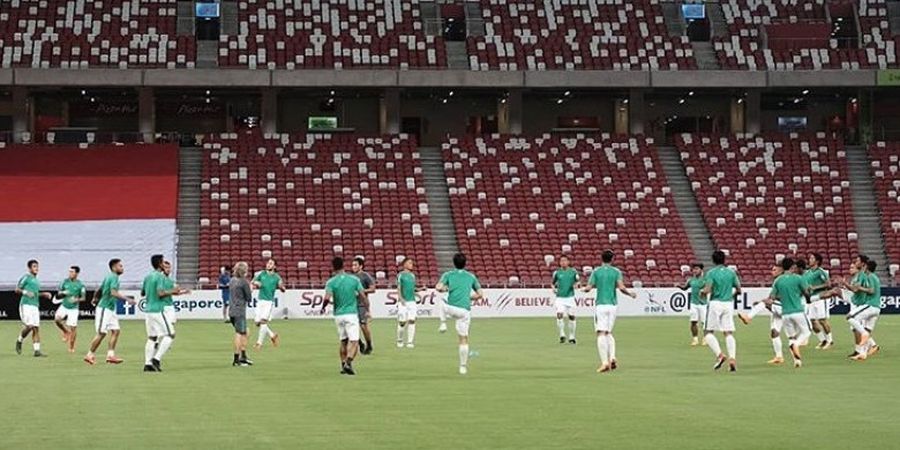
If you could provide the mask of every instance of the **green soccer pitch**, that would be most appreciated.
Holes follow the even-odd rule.
[[[0,424],[0,448],[219,448],[463,449],[684,448],[700,449],[747,448],[889,448],[900,442],[900,430],[893,422],[900,414],[900,359],[900,317],[881,318],[875,335],[883,351],[862,364],[848,361],[850,334],[842,317],[834,317],[836,347],[828,352],[805,348],[805,366],[798,370],[786,366],[767,367],[772,351],[767,329],[768,319],[761,317],[748,327],[738,323],[738,373],[712,372],[713,357],[706,347],[690,347],[687,318],[621,318],[615,325],[620,369],[610,374],[596,374],[597,353],[589,319],[580,319],[578,345],[559,345],[554,319],[474,319],[471,349],[478,352],[466,377],[457,374],[456,336],[438,333],[436,320],[419,321],[415,350],[396,349],[393,320],[375,320],[375,352],[356,361],[357,377],[340,376],[333,321],[276,321],[272,326],[282,336],[282,346],[251,353],[255,367],[231,367],[231,326],[220,322],[180,321],[176,343],[163,362],[164,373],[142,373],[144,323],[125,321],[118,354],[127,361],[121,366],[88,366],[80,360],[91,336],[92,321],[82,321],[77,354],[68,355],[52,323],[43,321],[45,359],[33,358],[29,341],[21,357],[13,349],[18,322],[0,322],[0,381],[4,411]],[[98,353],[98,362],[105,353],[105,344]]]

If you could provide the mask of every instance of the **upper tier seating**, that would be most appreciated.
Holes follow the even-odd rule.
[[[764,70],[872,69],[898,67],[896,51],[897,40],[890,34],[885,0],[864,0],[841,2],[833,2],[827,6],[824,0],[722,0],[721,4],[730,36],[716,38],[714,45],[720,65],[725,69]],[[852,15],[854,8],[859,19],[861,42],[851,43],[831,37],[832,24],[827,21],[826,6],[833,10],[831,21],[837,21],[833,13],[846,8]]]
[[[381,285],[393,281],[399,256],[416,258],[419,280],[433,283],[437,275],[428,210],[417,149],[413,140],[405,136],[305,135],[300,136],[245,134],[224,134],[204,143],[203,183],[201,187],[200,278],[215,279],[219,266],[245,260],[258,270],[269,256],[276,258],[287,284],[321,287],[331,274],[331,258],[338,254],[348,259],[361,254],[367,258],[367,267]]]
[[[193,67],[197,56],[194,36],[176,36],[177,0],[3,0],[0,4],[0,67],[65,68],[112,67],[116,68],[145,67],[175,68],[180,67]]]
[[[857,251],[858,244],[852,210],[845,150],[839,140],[825,138],[823,134],[813,137],[803,137],[795,135],[766,137],[746,136],[710,137],[685,134],[677,137],[677,146],[711,236],[717,247],[730,253],[729,263],[736,265],[745,282],[766,283],[770,281],[770,270],[778,255],[804,255],[808,252],[819,252],[828,259],[824,267],[843,270]]]
[[[469,256],[472,268],[486,284],[522,284],[532,286],[548,285],[559,254],[570,254],[577,268],[599,265],[601,252],[611,248],[617,255],[615,262],[631,280],[641,280],[644,284],[671,283],[682,278],[681,266],[690,263],[694,258],[651,139],[638,138],[612,138],[608,136],[565,138],[547,135],[535,138],[494,136],[451,138],[441,146],[460,249]]]
[[[240,33],[232,36],[222,35],[220,39],[219,66],[268,69],[283,68],[349,69],[354,68],[433,68],[446,67],[446,50],[441,38],[424,35],[420,14],[418,0],[315,0],[311,1],[289,0],[238,0]]]
[[[889,143],[879,142],[870,147],[875,192],[881,214],[882,233],[883,233],[887,256],[889,260],[888,270],[894,278],[900,277],[900,143],[894,142]]]
[[[582,0],[546,0],[542,1],[510,0],[481,0],[486,36],[468,37],[467,45],[471,70],[573,70],[577,69],[598,70],[668,70],[697,68],[690,42],[685,38],[669,38],[658,0],[610,0],[602,2],[586,2]]]

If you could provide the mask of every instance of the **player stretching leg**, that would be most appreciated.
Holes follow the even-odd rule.
[[[84,358],[85,362],[91,365],[96,364],[95,352],[99,347],[106,335],[110,334],[106,362],[110,364],[119,364],[124,361],[115,355],[115,350],[120,334],[120,328],[118,318],[116,314],[116,303],[118,299],[133,305],[135,301],[119,292],[120,282],[119,277],[125,271],[121,259],[111,259],[109,263],[110,273],[106,276],[98,289],[94,294],[92,304],[96,306],[95,317],[95,329],[97,333],[91,342],[89,351]]]
[[[448,293],[446,303],[443,305],[444,309],[443,316],[455,319],[455,326],[458,336],[459,372],[462,376],[468,373],[469,339],[469,331],[471,320],[471,300],[484,298],[484,295],[478,280],[474,275],[464,269],[468,260],[463,253],[458,253],[452,257],[455,269],[444,273],[436,286],[438,292]]]
[[[813,330],[819,341],[817,349],[827,350],[833,346],[833,339],[830,322],[829,299],[840,296],[840,291],[832,290],[828,272],[821,268],[823,256],[817,252],[808,254],[807,269],[802,276],[811,289],[811,297],[808,309],[808,314]]]
[[[583,291],[588,293],[595,288],[597,289],[595,304],[595,328],[597,335],[597,343],[601,364],[596,372],[603,373],[617,368],[616,343],[612,333],[617,314],[617,290],[636,300],[636,294],[626,288],[621,271],[617,268],[611,265],[614,255],[612,251],[607,250],[602,253],[602,265],[594,269]]]
[[[867,261],[867,269],[872,291],[869,295],[867,304],[877,312],[873,314],[864,314],[865,320],[862,325],[869,335],[867,342],[866,355],[868,357],[872,356],[880,351],[880,348],[875,341],[873,335],[876,323],[880,315],[881,305],[881,286],[880,279],[876,273],[877,263],[873,260]]]
[[[854,277],[849,283],[845,282],[844,285],[853,292],[851,309],[847,316],[847,320],[853,330],[856,344],[854,351],[850,356],[851,360],[860,361],[867,359],[872,339],[871,335],[880,312],[880,282],[873,272],[870,277],[869,266],[873,271],[878,265],[861,254],[854,263]],[[875,349],[872,353],[877,353],[877,345],[873,345]]]
[[[414,273],[414,261],[410,258],[405,258],[401,264],[402,270],[399,272],[397,280],[397,290],[398,296],[397,305],[398,309],[397,342],[397,348],[403,348],[404,344],[403,336],[406,331],[406,348],[414,348],[414,341],[416,329],[417,307],[417,303],[416,292],[420,290],[416,286],[416,277]]]
[[[560,267],[553,273],[552,279],[552,283],[553,292],[556,298],[555,302],[556,310],[556,319],[560,344],[566,343],[566,331],[565,320],[568,319],[568,342],[572,344],[576,344],[576,318],[574,313],[575,303],[575,289],[579,281],[579,275],[577,271],[570,266],[570,261],[568,257],[564,255],[559,258]]]
[[[61,284],[56,297],[62,301],[55,314],[55,322],[58,328],[63,332],[64,340],[67,344],[68,353],[74,353],[77,333],[77,329],[79,314],[79,303],[85,300],[86,290],[84,285],[78,278],[80,271],[79,266],[70,266],[68,277]]]
[[[719,369],[726,363],[726,358],[714,333],[719,330],[725,337],[730,372],[736,372],[736,341],[734,335],[735,330],[733,317],[734,313],[733,301],[741,292],[740,280],[735,271],[725,266],[726,255],[721,251],[715,251],[712,256],[715,267],[707,273],[705,286],[702,293],[710,295],[710,299],[705,324],[705,340],[710,349],[716,356],[714,371]]]
[[[706,296],[701,295],[701,291],[705,284],[704,267],[702,263],[695,263],[691,265],[692,276],[687,280],[683,286],[677,286],[683,291],[690,290],[690,329],[692,337],[690,346],[695,346],[699,345],[699,324],[705,319],[708,301]]]
[[[21,320],[23,324],[23,328],[17,338],[15,349],[17,354],[21,355],[23,342],[28,335],[32,335],[33,348],[35,357],[47,356],[41,352],[40,325],[40,317],[39,302],[40,298],[51,299],[51,294],[47,292],[40,293],[40,283],[37,277],[39,270],[39,263],[35,260],[31,260],[27,262],[28,271],[17,283],[15,291],[17,295],[20,295],[20,304],[19,308]]]
[[[755,303],[751,312],[752,317],[757,315],[760,307],[769,309],[771,313],[770,318],[770,335],[774,352],[774,357],[766,363],[772,365],[779,365],[784,363],[781,335],[784,325],[782,306],[780,299],[767,298]],[[785,272],[780,264],[777,264],[772,267],[771,272],[773,283]],[[741,316],[744,313],[738,314],[745,324],[749,324],[752,318],[748,315]]]
[[[268,337],[276,348],[280,342],[279,335],[271,329],[269,324],[272,318],[272,311],[274,306],[276,289],[284,293],[286,290],[281,277],[276,271],[276,263],[274,259],[269,259],[266,265],[266,269],[257,273],[252,282],[252,286],[259,290],[255,321],[259,329],[259,333],[257,341],[253,348],[258,350],[262,348],[265,338]]]
[[[247,304],[252,301],[252,290],[247,278],[249,271],[249,265],[245,262],[239,262],[233,267],[232,276],[229,282],[230,300],[229,317],[235,332],[233,340],[233,366],[252,366],[253,362],[248,358],[246,352],[248,340],[247,332],[246,313]]]
[[[344,271],[344,259],[336,256],[331,263],[335,274],[326,283],[324,302],[321,309],[323,315],[329,303],[334,303],[333,314],[339,337],[339,354],[341,362],[341,374],[355,375],[352,363],[359,350],[359,304],[366,302],[366,295],[365,290],[359,278],[353,274],[349,274]]]
[[[809,286],[803,278],[797,273],[801,270],[795,263],[793,259],[785,257],[781,262],[782,273],[774,282],[767,301],[771,303],[776,299],[780,300],[782,305],[782,315],[784,323],[784,329],[789,339],[789,345],[794,361],[794,367],[799,369],[802,365],[802,358],[800,347],[807,345],[811,334],[809,322],[805,313],[805,304],[809,297]]]
[[[368,295],[375,292],[375,283],[370,274],[364,271],[365,260],[361,255],[354,258],[351,266],[353,272],[359,279],[365,291],[365,298],[364,302],[360,302],[359,309],[359,317],[360,329],[365,342],[360,344],[360,352],[365,355],[371,354],[373,350],[373,341],[369,324],[371,317],[370,303]]]

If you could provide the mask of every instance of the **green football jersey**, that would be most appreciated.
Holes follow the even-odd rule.
[[[467,310],[471,310],[471,296],[473,292],[481,290],[481,286],[477,278],[471,273],[463,269],[455,269],[444,273],[439,281],[448,288],[447,304],[459,308]]]
[[[699,277],[692,277],[688,279],[687,284],[690,289],[690,303],[693,305],[705,305],[708,303],[707,299],[702,296],[701,292],[706,283],[706,278],[702,275]]]
[[[282,280],[279,274],[275,272],[270,273],[264,270],[257,273],[253,280],[255,282],[260,283],[258,299],[268,301],[275,301],[275,293]]]
[[[866,288],[870,287],[870,280],[865,272],[858,272],[851,281],[851,285],[858,285],[862,287]],[[868,304],[869,297],[867,293],[861,291],[853,293],[851,299],[851,303],[856,306],[861,305]]]
[[[335,275],[327,281],[325,289],[327,294],[331,295],[334,306],[334,316],[349,314],[357,315],[359,295],[364,289],[358,277],[347,273],[341,273]]]
[[[873,293],[868,295],[867,304],[873,307],[880,309],[881,307],[881,286],[880,279],[877,274],[870,273],[866,276],[868,276],[869,282],[869,287],[873,288]]]
[[[804,292],[810,287],[800,275],[790,273],[781,274],[775,281],[770,292],[770,297],[780,300],[782,307],[782,314],[785,315],[797,313],[803,313],[805,310]]]
[[[83,300],[85,296],[85,288],[83,283],[79,280],[72,280],[67,278],[61,283],[59,291],[66,293],[62,301],[62,307],[69,309],[78,309],[78,300]]]
[[[740,287],[740,281],[735,271],[725,266],[716,266],[706,274],[706,285],[711,287],[711,301],[729,302],[733,301],[734,295],[734,289]]]
[[[829,279],[828,273],[824,269],[820,268],[806,270],[803,275],[803,278],[810,287],[818,286],[827,284]],[[810,292],[814,295],[827,291],[829,288],[825,286]]]
[[[114,290],[118,291],[120,284],[119,275],[111,271],[103,280],[100,287],[100,299],[98,307],[110,310],[115,310],[116,308],[117,298],[112,295],[112,291]]]
[[[558,269],[553,273],[552,282],[556,287],[557,293],[557,297],[562,298],[570,298],[575,296],[575,286],[579,279],[579,273],[573,268],[570,267],[566,269]]]
[[[416,278],[415,274],[409,271],[402,271],[398,273],[397,283],[401,299],[406,302],[416,302]]]
[[[173,279],[161,272],[159,281],[160,285],[163,290],[170,291],[174,289],[175,283]],[[173,295],[168,295],[166,296],[160,297],[160,301],[162,302],[164,306],[173,306],[174,304]]]
[[[621,271],[617,268],[608,264],[604,264],[594,269],[589,281],[597,290],[595,305],[617,305],[617,296],[616,292],[618,284],[623,278]]]
[[[17,288],[22,290],[23,292],[20,299],[20,305],[26,305],[39,306],[40,284],[36,276],[32,275],[31,273],[27,273],[21,278],[17,284]],[[31,294],[31,296],[25,295],[25,291]]]
[[[161,271],[153,270],[145,276],[143,281],[142,290],[145,296],[146,303],[144,307],[145,312],[152,313],[157,313],[162,312],[164,306],[158,294],[158,291],[160,287],[160,279],[162,275]]]

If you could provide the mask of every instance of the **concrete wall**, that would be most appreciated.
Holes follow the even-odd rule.
[[[474,97],[453,96],[445,105],[439,98],[417,97],[406,97],[401,99],[401,118],[418,117],[422,118],[422,126],[420,143],[426,145],[438,145],[447,134],[462,134],[466,132],[469,118],[475,116],[497,116],[497,98],[488,96]]]

